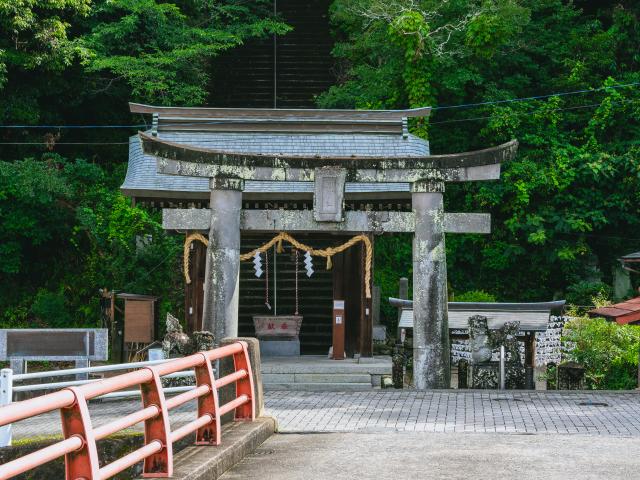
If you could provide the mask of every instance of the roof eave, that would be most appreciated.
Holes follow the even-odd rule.
[[[450,168],[461,168],[501,164],[512,160],[517,153],[518,143],[515,139],[497,146],[475,151],[450,154],[409,157],[391,156],[387,157],[373,156],[347,156],[295,155],[286,154],[282,155],[247,153],[232,151],[214,150],[161,139],[143,132],[139,132],[143,150],[145,154],[170,160],[204,164],[216,164],[247,167],[269,167],[286,165],[290,168],[308,168],[318,166],[319,161],[325,166],[378,169],[393,168],[425,168],[429,169]]]
[[[178,107],[156,106],[129,102],[130,113],[181,115],[186,117],[205,118],[209,116],[221,116],[231,118],[241,118],[245,117],[258,118],[273,118],[290,117],[352,119],[364,118],[398,120],[410,117],[429,117],[432,107],[422,107],[410,109],[394,110],[361,110],[339,109],[277,109],[243,108],[192,107]]]

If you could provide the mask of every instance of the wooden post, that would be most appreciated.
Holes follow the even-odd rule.
[[[333,354],[332,358],[335,360],[343,360],[345,357],[345,309],[344,300],[334,299],[333,308]]]
[[[204,291],[203,287],[204,279],[205,248],[203,244],[199,242],[192,242],[191,247],[190,276],[191,280],[191,284],[185,284],[185,317],[186,333],[190,335],[194,332],[202,330],[202,314]],[[194,232],[188,231],[187,236]]]
[[[528,389],[535,389],[535,349],[536,351],[535,332],[528,332],[525,336],[524,345],[525,343],[525,387]]]
[[[360,274],[362,279],[360,292],[361,304],[360,312],[359,349],[361,356],[370,358],[373,354],[373,298],[366,298],[366,285],[364,276],[365,272],[366,253],[366,249],[361,243],[360,248],[361,265]],[[373,292],[373,273],[369,287],[371,292]],[[368,236],[373,246],[373,236],[369,234]]]
[[[341,299],[347,298],[346,288],[344,274],[345,256],[346,252],[334,255],[333,260],[332,277],[333,275],[333,291],[334,307],[332,315],[332,350],[333,352],[331,358],[335,360],[336,348],[336,344],[340,343],[343,355],[340,359],[344,358],[345,344],[345,324],[346,320],[345,315],[345,303],[342,299],[342,318],[341,332],[340,336],[336,331],[336,325],[335,314],[336,316],[335,305],[336,299]]]
[[[118,361],[121,353],[116,341],[117,337],[117,328],[115,316],[115,292],[109,292],[105,287],[103,290],[103,295],[109,299],[108,318],[106,327],[109,329],[110,350],[109,355],[112,361]]]
[[[408,299],[408,287],[409,283],[407,277],[401,277],[399,280],[398,298],[403,299]],[[399,326],[401,320],[402,308],[398,306],[397,313],[397,321]],[[397,339],[400,339],[401,335],[400,329],[398,325],[397,331]]]

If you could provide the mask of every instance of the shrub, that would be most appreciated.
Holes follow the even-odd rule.
[[[496,302],[496,297],[489,293],[482,290],[471,290],[454,296],[451,300],[457,302]]]
[[[565,325],[563,340],[573,347],[564,354],[568,360],[576,361],[585,367],[585,380],[587,388],[612,390],[625,389],[634,389],[637,385],[638,356],[640,351],[640,326],[628,325],[622,325],[599,318],[593,318],[580,317],[572,320]]]
[[[583,306],[588,306],[593,305],[593,298],[598,297],[611,298],[612,288],[605,283],[598,281],[580,281],[567,287],[566,296],[567,303],[570,305]]]
[[[71,327],[71,316],[66,307],[64,295],[44,290],[40,290],[37,294],[31,310],[35,317],[41,322],[42,326],[55,327]]]

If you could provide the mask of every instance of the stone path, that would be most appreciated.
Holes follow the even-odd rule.
[[[266,398],[267,413],[276,417],[281,432],[411,432],[459,432],[540,434],[545,433],[606,435],[617,436],[640,436],[640,393],[542,392],[522,392],[518,393],[439,391],[422,392],[410,391],[376,390],[378,391],[339,393],[291,392],[285,391],[269,392]]]
[[[517,393],[440,391],[427,392],[383,390],[361,392],[298,392],[282,391],[268,392],[265,397],[267,413],[277,417],[280,432],[349,432],[372,433],[397,432],[453,432],[547,434],[578,434],[640,437],[640,393],[542,392],[521,392]],[[14,424],[14,439],[60,434],[59,414],[54,412]],[[99,426],[112,418],[118,418],[134,411],[139,405],[139,401],[113,401],[89,404],[94,424]],[[195,418],[195,403],[191,402],[171,411],[170,417],[173,429]]]

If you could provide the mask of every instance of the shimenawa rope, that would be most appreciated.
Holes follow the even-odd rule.
[[[316,249],[298,241],[286,232],[281,232],[272,239],[263,245],[247,253],[240,255],[240,260],[245,261],[253,258],[256,252],[263,253],[277,243],[277,253],[283,253],[282,242],[287,241],[296,248],[310,253],[311,255],[326,258],[327,262],[326,267],[329,271],[332,267],[331,257],[336,254],[344,251],[359,242],[363,243],[365,247],[365,295],[367,299],[371,298],[371,287],[370,289],[373,250],[370,239],[365,235],[356,235],[343,244],[336,247],[330,247],[323,249]],[[196,233],[191,233],[185,240],[183,255],[183,265],[186,284],[190,284],[191,280],[189,275],[190,249],[191,243],[196,240],[208,246],[208,241],[202,234]]]

